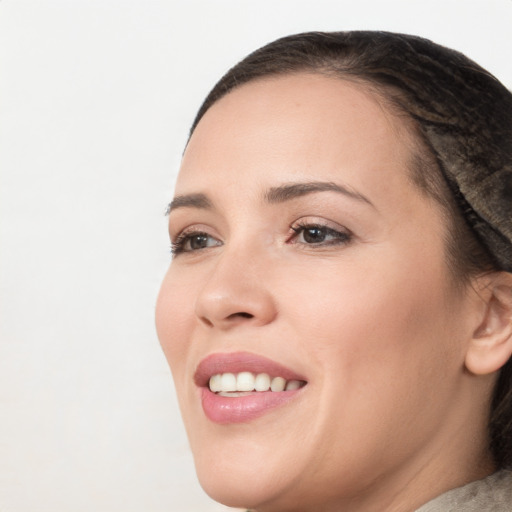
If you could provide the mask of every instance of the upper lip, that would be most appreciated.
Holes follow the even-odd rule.
[[[238,373],[243,371],[247,371],[255,373],[266,373],[273,377],[281,376],[286,380],[306,380],[303,376],[279,363],[265,357],[247,352],[234,352],[230,353],[218,353],[212,354],[204,358],[199,364],[194,375],[195,384],[201,387],[207,387],[210,378],[214,375],[225,373]]]

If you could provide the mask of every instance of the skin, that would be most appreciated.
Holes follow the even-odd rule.
[[[209,247],[176,254],[162,284],[156,311],[157,332],[172,371],[200,482],[213,498],[230,506],[250,507],[261,511],[410,512],[446,490],[487,475],[492,471],[485,432],[492,380],[473,376],[463,365],[472,338],[483,317],[482,300],[472,287],[456,288],[447,266],[444,243],[447,227],[438,205],[419,191],[410,178],[409,165],[413,143],[407,127],[360,85],[307,73],[257,81],[241,86],[213,105],[200,122],[187,147],[176,187],[176,196],[205,193],[212,205],[181,206],[170,212],[169,229],[172,241],[185,231],[207,233]],[[247,423],[217,425],[205,417],[192,376],[199,362],[211,353],[247,351],[272,359],[304,375],[308,383],[295,400]],[[276,203],[264,200],[268,189],[292,183],[319,181],[340,184],[366,200],[334,191],[319,191]],[[332,235],[315,245],[291,229],[299,224],[325,225],[351,238]]]

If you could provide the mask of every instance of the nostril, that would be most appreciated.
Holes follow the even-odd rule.
[[[228,325],[232,322],[236,322],[237,319],[250,319],[254,318],[254,315],[246,312],[239,312],[228,315],[224,320],[224,321],[228,321]],[[207,327],[214,327],[218,321],[212,320],[205,316],[201,316],[200,319]],[[223,323],[223,321],[219,320],[220,323]]]
[[[240,312],[229,315],[228,319],[234,319],[238,317],[242,318],[246,318],[249,319],[254,317],[255,316],[251,314],[246,312]]]
[[[201,317],[201,320],[209,327],[213,327],[213,323],[207,318],[205,317]]]

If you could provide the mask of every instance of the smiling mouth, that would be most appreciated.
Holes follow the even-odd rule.
[[[308,382],[303,376],[288,368],[276,362],[262,356],[245,352],[211,354],[200,362],[194,375],[194,380],[198,390],[203,410],[207,418],[215,423],[222,424],[230,424],[251,421],[269,412],[296,400],[302,393]]]
[[[299,389],[307,383],[303,380],[291,379],[287,380],[283,377],[279,376],[272,377],[267,373],[255,373],[247,371],[243,371],[238,373],[219,373],[212,376],[209,380],[209,387],[210,391],[220,396],[229,397],[238,397],[251,395],[256,392],[276,392],[291,391]]]

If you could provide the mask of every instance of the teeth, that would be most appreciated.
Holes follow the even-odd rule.
[[[270,379],[269,375],[265,373],[261,373],[256,376],[255,381],[255,388],[253,388],[257,391],[268,391],[270,387]]]
[[[285,389],[287,391],[299,389],[302,385],[302,384],[300,381],[296,380],[291,380],[287,382]]]
[[[279,392],[284,391],[286,385],[286,381],[284,378],[280,377],[276,377],[272,379],[271,386],[271,391],[275,392]]]
[[[237,379],[235,375],[231,373],[224,373],[221,377],[221,381],[222,391],[228,392],[233,391],[237,391]]]
[[[253,374],[249,372],[242,372],[238,374],[236,382],[237,382],[237,391],[250,391],[254,390],[255,384],[255,378]]]
[[[222,374],[218,374],[211,377],[209,383],[210,390],[213,392],[218,392],[222,391]]]
[[[210,378],[209,385],[210,390],[223,396],[244,396],[250,392],[255,391],[262,392],[270,390],[274,392],[290,391],[298,389],[304,385],[303,381],[295,380],[291,380],[287,382],[284,378],[279,376],[272,378],[266,373],[255,374],[245,371],[237,374],[229,373],[218,374],[214,375]]]

